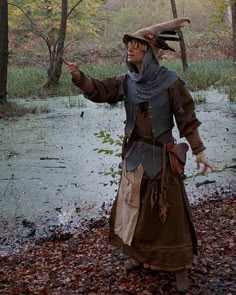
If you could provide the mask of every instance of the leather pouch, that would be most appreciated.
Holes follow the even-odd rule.
[[[187,152],[189,149],[189,147],[187,143],[180,143],[176,144],[172,143],[168,143],[167,145],[167,149],[169,156],[171,168],[174,175],[182,175],[184,172],[184,167],[186,162]]]

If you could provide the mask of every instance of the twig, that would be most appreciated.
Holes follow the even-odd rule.
[[[73,11],[74,9],[75,11],[75,8],[84,0],[79,0],[70,10],[67,15],[67,19],[68,19],[70,15]]]
[[[205,173],[204,175],[199,172],[195,174],[189,175],[191,176],[186,176],[185,179],[187,179],[194,178],[200,176],[205,176],[207,174],[216,173],[220,173],[226,170],[227,169],[235,169],[236,167],[236,165],[231,165],[233,166],[226,166],[222,168],[214,168],[210,171]]]
[[[60,168],[64,169],[67,167],[65,166],[47,166],[33,165],[18,165],[21,166],[29,167],[33,168],[31,167],[45,168],[51,168],[49,169],[54,168]]]
[[[13,3],[8,2],[8,5],[11,5],[17,8],[27,17],[31,24],[31,27],[34,27],[35,25],[35,24],[27,12],[26,12],[19,6]]]
[[[13,173],[10,179],[9,178],[8,184],[7,184],[5,189],[3,193],[3,199],[4,199],[6,192],[11,181],[12,180],[14,179],[14,175]]]
[[[60,168],[64,169],[67,167],[65,166],[56,166],[58,167],[54,166],[33,166],[36,167],[49,168],[54,168],[52,169],[56,168]]]
[[[227,166],[223,169],[236,169],[236,165],[231,165],[233,166]]]
[[[208,184],[215,183],[216,181],[215,180],[211,181],[210,180],[206,180],[206,181],[196,183],[196,186],[197,188],[203,185]]]
[[[64,187],[64,188],[56,193],[56,195],[59,195],[63,193],[68,186],[69,184],[69,180],[68,182]]]
[[[40,160],[59,160],[59,158],[47,157],[40,157]]]

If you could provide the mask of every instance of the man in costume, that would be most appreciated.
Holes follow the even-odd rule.
[[[126,116],[125,135],[122,153],[122,173],[118,193],[113,205],[110,220],[110,230],[109,239],[111,244],[120,249],[131,258],[126,265],[127,272],[139,267],[175,272],[178,291],[186,291],[189,287],[187,271],[192,265],[193,255],[196,254],[197,242],[189,204],[183,181],[183,168],[188,148],[187,144],[176,144],[172,134],[172,130],[174,126],[174,117],[181,137],[186,138],[196,159],[197,165],[204,164],[203,175],[210,166],[206,160],[204,152],[205,148],[199,134],[198,129],[200,123],[195,114],[195,106],[193,100],[184,83],[175,72],[160,65],[158,59],[159,50],[174,50],[165,42],[169,40],[178,41],[176,30],[180,29],[185,22],[190,22],[188,18],[180,18],[152,26],[124,36],[123,41],[127,49],[126,62],[128,69],[128,73],[117,77],[100,80],[89,77],[79,70],[78,64],[65,61],[68,70],[72,76],[72,82],[82,90],[86,98],[96,103],[104,103],[115,104],[123,100],[125,106]]]

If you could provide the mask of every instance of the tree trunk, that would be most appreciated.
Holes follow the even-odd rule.
[[[8,1],[6,0],[1,0],[0,3],[0,104],[4,104],[7,100],[7,77],[8,57]]]
[[[181,58],[182,62],[182,66],[184,71],[185,71],[189,68],[188,67],[187,57],[185,44],[182,32],[180,29],[177,31],[180,39]],[[176,4],[175,0],[171,0],[171,4],[173,16],[175,18],[179,17],[178,16],[177,11]]]
[[[68,5],[68,1],[66,0],[62,0],[61,19],[59,31],[57,41],[53,45],[53,49],[50,58],[50,65],[48,71],[48,78],[45,87],[48,88],[55,86],[58,84],[61,76],[62,68],[62,63],[63,63],[62,59],[65,40],[66,34],[67,17]]]
[[[236,3],[235,1],[232,5],[232,23],[233,39],[233,62],[235,69],[236,67]]]

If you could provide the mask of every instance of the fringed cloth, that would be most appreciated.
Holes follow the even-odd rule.
[[[137,222],[140,206],[140,189],[141,183],[144,173],[144,169],[141,163],[134,171],[128,172],[126,171],[125,162],[122,170],[122,174],[121,181],[118,193],[117,202],[117,210],[114,230],[117,235],[121,238],[124,244],[131,245],[132,240]],[[168,184],[166,174],[166,145],[163,145],[163,164],[161,176],[161,190],[156,179],[152,180],[151,206],[152,210],[159,199],[159,213],[160,219],[163,224],[166,222],[168,211],[167,190]]]
[[[130,172],[126,172],[125,162],[122,171],[122,176],[117,199],[116,216],[114,230],[116,234],[120,237],[124,244],[126,244],[130,246],[133,238],[134,233],[138,218],[140,206],[140,191],[141,181],[143,177],[144,171],[142,164],[139,165],[134,171]]]
[[[134,171],[126,173],[125,162],[122,171],[122,176],[116,200],[113,205],[110,220],[110,232],[109,239],[111,244],[122,250],[122,252],[130,257],[139,261],[146,267],[159,270],[174,271],[186,268],[191,268],[194,251],[196,254],[196,238],[192,220],[191,212],[184,186],[181,178],[173,175],[168,160],[165,168],[164,166],[162,175],[153,181],[148,178],[140,164]]]

